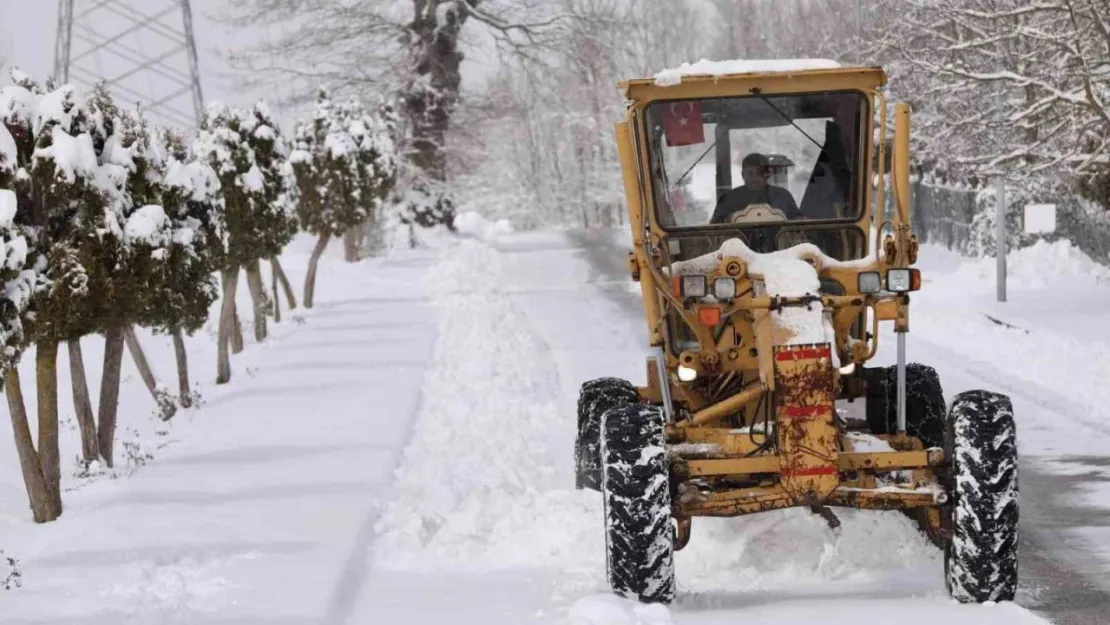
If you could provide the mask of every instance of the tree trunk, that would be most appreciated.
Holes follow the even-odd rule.
[[[144,382],[160,410],[162,420],[167,421],[173,417],[176,412],[176,407],[169,393],[160,386],[132,326],[125,326],[124,333],[126,346]]]
[[[179,400],[182,407],[188,408],[192,406],[193,399],[189,381],[187,353],[181,328],[174,328],[172,332],[173,343],[175,352],[177,367],[179,386]]]
[[[274,318],[276,323],[280,323],[281,319],[280,298],[277,272],[272,261],[271,262],[271,289],[273,296],[272,308],[270,312]]]
[[[266,305],[266,298],[260,268],[260,262],[256,260],[247,266],[246,271],[248,288],[252,301],[255,337],[257,342],[262,343],[267,338]]]
[[[83,356],[79,338],[67,342],[74,407],[80,430],[82,446],[82,457],[84,462],[90,463],[99,459],[99,454],[95,418],[91,404],[86,375],[83,363]]]
[[[125,342],[125,333],[123,328],[115,327],[108,330],[105,335],[105,350],[98,411],[98,433],[100,454],[109,468],[113,466],[114,434],[117,420],[122,360]]]
[[[314,295],[315,283],[319,261],[323,254],[331,238],[326,234],[321,234],[318,238],[317,242],[311,254],[308,265],[304,290],[304,303],[305,307],[311,309],[314,302]]]
[[[241,353],[244,349],[244,341],[242,329],[242,322],[237,311],[237,304],[233,302],[232,307],[233,312],[231,322],[232,320],[231,349],[233,354]]]
[[[13,428],[15,442],[34,520],[37,523],[49,522],[57,518],[60,512],[56,513],[52,508],[47,486],[40,459],[33,442],[22,392],[18,368],[14,365],[8,372],[5,379],[5,391]]]
[[[289,302],[289,309],[297,309],[297,302],[290,281],[285,273],[278,257],[273,257],[270,262],[275,273]],[[277,297],[277,291],[275,288],[275,300]]]
[[[218,346],[218,363],[217,384],[227,384],[231,378],[230,360],[228,351],[235,333],[235,323],[233,318],[236,314],[234,303],[236,292],[238,268],[222,271],[223,290],[217,340]]]
[[[363,238],[361,235],[361,226],[355,226],[347,229],[343,236],[344,244],[344,254],[346,262],[358,262],[362,260],[362,252]]]
[[[375,210],[366,224],[367,250],[368,255],[372,257],[376,257],[381,255],[386,247],[385,242],[384,230],[379,209]]]
[[[57,384],[57,363],[58,343],[54,341],[42,341],[36,344],[36,376],[39,432],[38,437],[39,456],[46,485],[46,490],[52,509],[59,517],[62,512],[62,506],[60,490],[60,472],[59,425]]]
[[[459,49],[459,37],[462,26],[470,17],[470,10],[444,12],[442,22],[433,11],[418,12],[417,18],[409,24],[410,37],[408,44],[415,76],[402,90],[403,109],[410,124],[411,134],[410,162],[428,178],[437,181],[446,181],[446,160],[445,139],[458,99],[461,79],[460,66],[463,56]],[[454,211],[448,208],[443,211],[420,211],[414,216],[418,225],[429,227],[442,223],[454,232]]]

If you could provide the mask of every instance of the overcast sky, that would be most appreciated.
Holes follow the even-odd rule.
[[[53,69],[58,7],[58,0],[0,0],[0,56],[35,78],[47,77]],[[234,105],[246,105],[258,98],[274,94],[246,92],[231,75],[234,71],[219,57],[220,53],[250,44],[243,33],[229,33],[218,25],[215,15],[224,4],[223,0],[192,0],[203,93],[207,102],[217,101]],[[463,68],[464,86],[472,88],[490,72],[493,55],[483,50],[470,50]],[[101,53],[95,57],[97,71],[112,75],[119,74],[120,62],[110,55]],[[131,6],[149,13],[153,7],[164,7],[169,0],[129,0]],[[118,32],[123,29],[114,24],[90,24],[101,32]],[[76,0],[77,11],[90,0]],[[0,84],[7,84],[7,75],[0,77]],[[144,81],[144,85],[152,85],[151,81]],[[156,91],[159,86],[149,86]]]

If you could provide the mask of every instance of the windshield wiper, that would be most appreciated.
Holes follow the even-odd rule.
[[[682,175],[675,183],[673,183],[669,190],[674,190],[685,178],[691,172],[693,168],[697,166],[708,152],[714,148],[718,140],[715,138],[713,142],[693,163]]]
[[[753,88],[750,92],[759,98],[797,129],[818,148],[823,150],[824,146],[817,141],[794,122],[794,120],[788,115],[775,106],[767,97],[763,95],[761,89],[757,88]]]

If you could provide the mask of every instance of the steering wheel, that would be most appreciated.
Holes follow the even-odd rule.
[[[769,253],[778,250],[777,239],[782,226],[778,225],[768,225],[768,222],[787,222],[788,220],[784,212],[765,203],[751,204],[740,210],[733,212],[728,219],[729,223],[738,225],[753,224],[760,224],[755,227],[746,228],[748,247],[754,251],[761,253]]]

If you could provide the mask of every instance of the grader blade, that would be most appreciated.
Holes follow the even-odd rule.
[[[775,361],[776,415],[778,425],[776,437],[780,453],[780,473],[782,487],[797,505],[817,505],[833,493],[839,484],[838,461],[838,433],[834,420],[834,375],[829,344],[777,346],[774,351]]]

